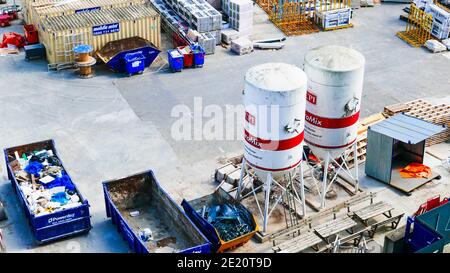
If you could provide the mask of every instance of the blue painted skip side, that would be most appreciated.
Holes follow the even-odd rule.
[[[430,249],[430,247],[439,244],[439,248],[441,243],[439,242],[442,238],[436,231],[431,229],[425,225],[419,222],[416,218],[408,217],[407,222],[405,233],[405,241],[408,246],[410,252],[426,252],[426,249]]]
[[[212,252],[216,252],[220,248],[221,244],[219,237],[215,228],[200,215],[195,210],[186,200],[183,200],[181,204],[183,208],[188,216],[197,226],[200,230],[208,239],[211,243],[212,244],[211,248]]]
[[[107,64],[109,67],[115,71],[122,73],[126,72],[126,68],[125,55],[129,54],[130,53],[140,53],[145,57],[144,64],[145,67],[149,67],[153,61],[154,61],[161,51],[159,49],[149,46],[145,46],[147,47],[137,48],[139,49],[126,50],[119,53],[110,59]]]
[[[67,174],[71,177],[64,165],[62,160],[56,150],[53,139],[5,149],[4,150],[5,159],[8,176],[14,190],[17,194],[19,201],[22,205],[25,213],[37,242],[41,244],[82,233],[88,232],[92,227],[90,221],[89,205],[88,201],[84,198],[74,182],[72,181],[79,196],[82,201],[82,205],[78,207],[64,210],[41,216],[35,216],[28,207],[25,196],[21,190],[17,181],[9,164],[8,155],[7,157],[8,151],[13,151],[18,148],[29,145],[40,144],[45,145],[50,148],[60,161]]]
[[[111,180],[103,182],[103,187],[106,211],[106,215],[111,218],[113,224],[116,225],[117,229],[132,250],[133,249],[136,253],[149,253],[148,249],[145,246],[145,242],[141,240],[140,236],[134,233],[132,229],[127,222],[122,216],[119,210],[114,203],[111,198],[108,191],[108,183],[112,182]],[[177,211],[180,218],[184,218],[190,225],[192,229],[196,231],[203,239],[204,243],[180,251],[179,253],[211,253],[211,244],[184,212],[162,188],[154,175],[153,171],[149,170],[140,174],[147,173],[151,177],[155,187],[151,189],[158,191],[156,192],[166,197]]]

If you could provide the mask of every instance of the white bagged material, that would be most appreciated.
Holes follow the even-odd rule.
[[[439,39],[446,39],[449,37],[450,27],[449,25],[446,26],[433,21],[431,32],[432,35]]]
[[[418,7],[416,8],[422,8],[428,6],[428,5],[433,4],[433,0],[413,0],[414,4]]]
[[[433,19],[437,19],[443,22],[444,21],[446,21],[450,19],[450,13],[445,10],[434,4],[430,4],[425,7],[425,12],[433,15]]]
[[[447,47],[447,50],[450,50],[450,38],[443,40],[442,43],[443,44]]]
[[[241,37],[231,42],[231,50],[239,55],[242,55],[251,53],[253,50],[253,43],[246,37]]]
[[[428,48],[431,52],[436,53],[441,52],[447,50],[447,47],[443,44],[436,40],[428,40],[427,42],[426,40],[425,47]]]

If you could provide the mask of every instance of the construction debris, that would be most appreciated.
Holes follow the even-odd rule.
[[[54,154],[52,150],[41,150],[22,154],[19,158],[19,153],[15,152],[16,161],[12,161],[10,165],[19,184],[19,186],[24,195],[30,210],[36,216],[40,216],[63,210],[72,208],[81,205],[80,198],[74,185],[58,159]]]
[[[205,219],[214,226],[219,233],[221,239],[227,242],[244,235],[250,233],[253,229],[251,226],[252,221],[248,212],[246,209],[232,204],[222,204],[210,206],[204,206],[201,210],[197,212]]]

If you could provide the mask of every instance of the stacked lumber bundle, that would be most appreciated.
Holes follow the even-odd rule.
[[[426,147],[433,145],[444,142],[450,139],[450,105],[445,104],[433,105],[425,100],[419,99],[420,100],[409,101],[411,102],[397,104],[385,107],[383,114],[388,117],[403,112],[408,115],[413,116],[438,125],[443,125],[447,126],[447,129],[441,133],[437,134],[430,138],[426,140]]]

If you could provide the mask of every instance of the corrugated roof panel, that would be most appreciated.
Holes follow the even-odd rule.
[[[414,117],[402,113],[394,116],[378,123],[374,125],[370,126],[370,130],[390,137],[401,141],[407,143],[416,144],[432,136],[445,130],[445,128],[439,125],[436,125],[418,118]]]
[[[46,18],[42,20],[42,24],[46,30],[60,31],[83,27],[113,23],[119,22],[125,20],[133,20],[145,17],[158,17],[158,13],[148,6],[138,6],[134,5],[132,6],[122,7],[113,9],[93,11],[94,12],[73,14],[64,16]]]

